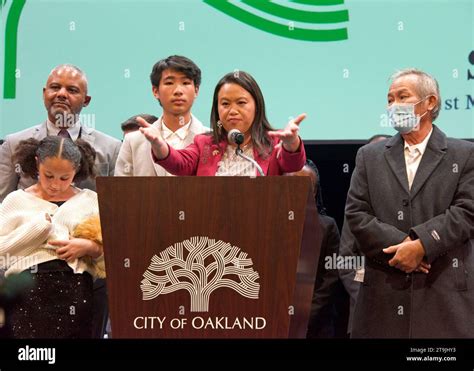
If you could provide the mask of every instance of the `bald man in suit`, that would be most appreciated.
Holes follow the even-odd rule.
[[[89,105],[91,98],[87,93],[87,80],[85,75],[78,67],[71,65],[59,65],[53,69],[48,78],[46,85],[43,89],[43,98],[48,118],[40,124],[6,136],[4,143],[0,146],[0,203],[11,192],[17,189],[25,189],[37,181],[23,175],[18,165],[13,163],[13,155],[19,142],[31,138],[40,140],[49,135],[59,135],[68,136],[73,140],[80,138],[89,143],[96,150],[96,167],[97,175],[113,176],[115,165],[121,145],[119,140],[100,132],[80,121],[80,111]],[[88,179],[75,186],[95,190],[95,180]]]

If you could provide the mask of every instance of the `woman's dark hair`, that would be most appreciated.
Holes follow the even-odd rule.
[[[261,157],[267,157],[273,149],[273,144],[272,140],[267,133],[273,129],[267,120],[263,95],[257,83],[251,75],[243,71],[236,71],[227,74],[218,82],[214,90],[213,101],[211,111],[210,121],[213,132],[214,143],[218,144],[223,140],[227,140],[227,133],[223,127],[218,131],[217,121],[219,120],[218,107],[218,94],[223,85],[231,83],[236,84],[240,86],[252,95],[255,102],[255,115],[251,130],[251,137],[253,145]]]
[[[86,142],[79,138],[75,143],[70,139],[57,136],[48,136],[40,141],[32,138],[21,141],[17,147],[13,156],[16,169],[25,175],[30,177],[36,179],[38,175],[38,163],[42,163],[48,158],[52,158],[56,157],[70,161],[76,171],[73,181],[76,182],[95,176],[95,172],[94,165],[96,154],[95,150]]]
[[[327,215],[327,212],[325,207],[324,207],[322,195],[322,190],[318,168],[316,166],[310,159],[307,159],[305,165],[307,166],[315,173],[316,177],[315,193],[316,203],[317,209],[319,214],[326,215]]]

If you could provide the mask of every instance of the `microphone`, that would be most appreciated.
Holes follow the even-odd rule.
[[[252,158],[245,155],[240,147],[241,143],[242,145],[244,141],[244,134],[242,133],[237,129],[233,129],[229,131],[228,136],[228,140],[230,143],[234,143],[238,146],[237,147],[235,151],[236,155],[246,160],[251,162],[256,168],[260,176],[265,176],[265,175],[262,169],[258,163],[253,159]]]
[[[234,143],[238,145],[238,146],[244,143],[244,134],[242,133],[237,129],[233,129],[229,131],[228,136],[228,140],[230,143]]]

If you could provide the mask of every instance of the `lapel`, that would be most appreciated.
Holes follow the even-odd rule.
[[[188,133],[184,140],[184,148],[185,148],[193,142],[195,136],[202,133],[202,125],[198,119],[192,115],[191,116],[191,121]]]
[[[447,144],[447,139],[444,133],[443,133],[433,124],[433,131],[429,140],[425,151],[422,157],[413,182],[410,195],[413,199],[423,186],[432,173],[446,154]]]
[[[384,156],[396,178],[399,183],[408,195],[410,192],[408,188],[408,180],[406,171],[406,167],[404,157],[404,143],[403,139],[399,133],[394,136],[387,141]]]
[[[93,129],[87,127],[81,124],[80,138],[85,141],[91,145],[91,147],[95,148],[94,145],[96,138],[97,137],[93,135]]]
[[[212,138],[209,144],[204,144],[201,153],[200,159],[199,161],[205,166],[207,170],[205,175],[215,175],[217,172],[218,166],[223,156],[226,151],[228,145],[226,140],[222,140],[219,144],[213,144]]]
[[[255,146],[253,149],[254,157],[255,161],[259,164],[262,169],[263,173],[268,176],[268,170],[272,154],[269,154],[266,158],[262,158],[257,152]],[[282,152],[281,144],[278,144],[273,150],[273,151],[277,151],[276,157],[277,159],[280,155],[281,157],[281,150]],[[258,169],[255,169],[256,173],[256,176],[260,176],[257,170]]]
[[[33,134],[33,138],[39,140],[41,140],[47,136],[47,122],[45,121],[44,123],[37,126],[36,126],[35,130]]]

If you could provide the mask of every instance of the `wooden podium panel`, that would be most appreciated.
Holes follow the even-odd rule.
[[[310,178],[304,177],[98,177],[97,184],[107,275],[107,282],[113,338],[272,338],[305,337],[320,247],[320,236],[315,203],[310,190]]]

